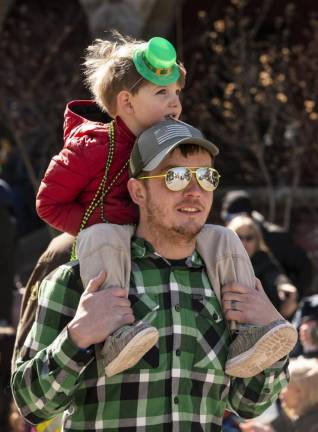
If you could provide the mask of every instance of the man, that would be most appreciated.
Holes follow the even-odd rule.
[[[199,131],[184,123],[164,121],[148,129],[138,137],[132,153],[130,167],[132,177],[128,182],[128,190],[140,213],[136,234],[131,243],[131,274],[128,300],[124,289],[117,287],[99,290],[107,275],[103,272],[89,282],[84,292],[79,279],[78,263],[62,266],[40,286],[38,315],[27,340],[25,353],[12,377],[12,389],[16,402],[22,413],[29,421],[37,423],[64,411],[64,430],[106,431],[192,431],[207,430],[220,431],[225,408],[229,408],[244,417],[254,417],[270,406],[287,382],[285,358],[255,377],[246,379],[231,378],[223,372],[231,338],[225,319],[267,325],[282,318],[259,287],[248,288],[236,283],[229,284],[223,288],[223,311],[207,277],[204,263],[196,250],[196,239],[204,225],[212,206],[213,191],[217,186],[219,175],[212,167],[218,150],[214,144],[206,140]],[[121,374],[106,379],[101,354],[101,343],[120,326],[131,323],[135,320],[146,319],[160,331],[159,343],[148,352],[138,364]]]

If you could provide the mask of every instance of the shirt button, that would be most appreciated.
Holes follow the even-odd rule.
[[[218,321],[219,317],[217,313],[215,312],[214,311],[213,316],[214,321]]]
[[[181,355],[181,350],[180,349],[176,349],[176,355],[179,356]]]
[[[178,312],[180,312],[181,308],[179,304],[176,304],[175,306],[175,310]]]
[[[176,395],[174,398],[174,403],[177,404],[179,403],[179,399]]]

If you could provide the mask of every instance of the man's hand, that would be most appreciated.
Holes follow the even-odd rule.
[[[84,349],[93,344],[102,342],[117,329],[126,324],[130,324],[134,322],[134,316],[128,299],[126,290],[118,287],[110,287],[106,289],[100,290],[99,289],[105,280],[106,276],[106,272],[100,272],[100,274],[89,282],[81,297],[75,316],[68,325],[69,336],[77,347]]]
[[[232,283],[225,285],[222,289],[222,302],[225,315],[227,320],[232,321],[236,321],[240,323],[249,323],[259,325],[266,325],[274,321],[282,318],[282,317],[272,304],[263,289],[260,281],[256,279],[256,288],[248,288],[237,283]]]

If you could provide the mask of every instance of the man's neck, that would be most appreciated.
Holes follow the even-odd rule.
[[[154,248],[157,253],[162,257],[167,259],[171,259],[175,260],[187,258],[189,256],[191,256],[195,248],[196,243],[196,239],[190,240],[185,240],[183,236],[176,236],[178,235],[170,236],[161,236],[157,233],[152,234],[151,232],[143,230],[142,226],[138,226],[136,232],[136,236],[143,238],[151,244]]]

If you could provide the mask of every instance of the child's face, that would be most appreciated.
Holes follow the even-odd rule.
[[[181,89],[178,83],[170,84],[166,86],[160,86],[150,83],[143,86],[135,95],[131,95],[130,101],[133,109],[133,114],[135,125],[135,130],[139,133],[151,126],[159,121],[165,120],[170,117],[177,119],[179,118],[182,110],[180,99],[180,95]]]

